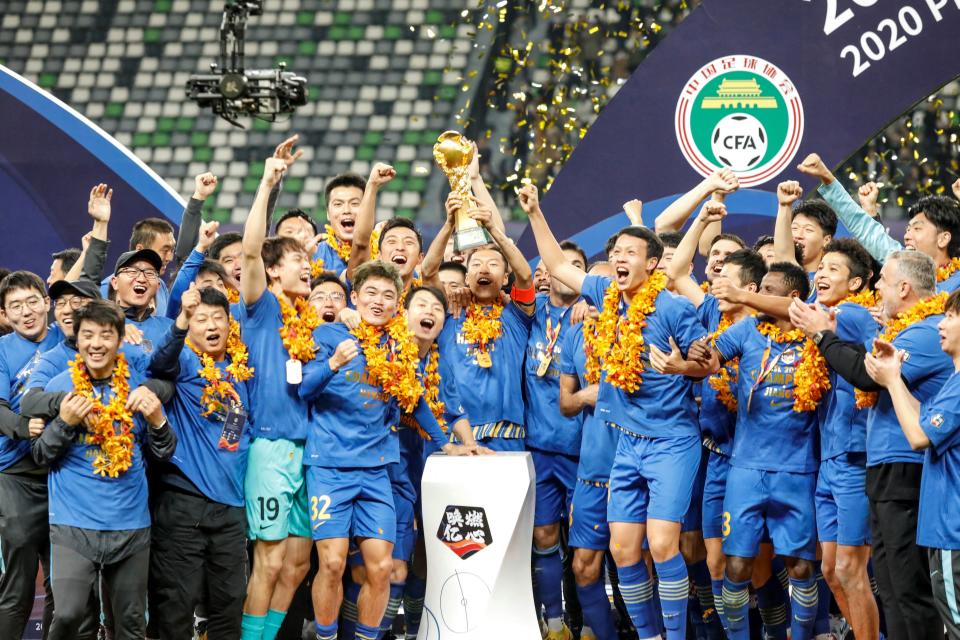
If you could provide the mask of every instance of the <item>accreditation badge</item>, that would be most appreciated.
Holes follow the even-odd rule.
[[[298,384],[302,382],[302,364],[300,360],[291,358],[286,363],[286,380],[288,384]]]
[[[247,414],[241,405],[232,405],[226,416],[218,442],[218,448],[229,451],[234,452],[238,450],[243,430],[247,420]]]

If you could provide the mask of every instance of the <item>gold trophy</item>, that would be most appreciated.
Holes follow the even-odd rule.
[[[438,166],[447,176],[453,193],[457,194],[464,203],[476,200],[471,192],[469,170],[474,154],[473,143],[457,131],[448,131],[441,134],[433,148],[433,154]],[[455,215],[454,248],[458,253],[492,242],[486,231],[479,223],[468,216],[462,207]]]

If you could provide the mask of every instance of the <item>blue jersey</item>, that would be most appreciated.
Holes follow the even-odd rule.
[[[697,318],[696,310],[689,301],[664,290],[657,295],[655,303],[656,310],[646,316],[646,325],[643,329],[644,347],[640,357],[643,364],[642,383],[636,392],[629,393],[607,383],[605,372],[601,378],[599,394],[595,411],[600,418],[636,435],[655,438],[700,436],[692,381],[686,377],[657,373],[650,364],[649,349],[652,344],[662,351],[669,353],[671,349],[668,339],[672,337],[685,357],[691,344],[705,336],[706,331]],[[612,279],[588,274],[583,281],[582,294],[589,304],[602,309],[605,295]],[[625,315],[628,307],[620,297],[620,314]]]
[[[175,279],[170,290],[164,315],[172,319],[176,318],[180,312],[182,295],[188,290],[191,283],[193,283],[200,268],[205,260],[205,255],[193,249],[178,271]]]
[[[608,426],[603,420],[596,416],[593,408],[588,407],[580,414],[583,420],[580,458],[578,470],[578,478],[598,482],[606,482],[609,478],[621,432]],[[588,328],[582,325],[568,332],[565,337],[560,363],[561,373],[565,375],[577,375],[581,389],[586,388],[589,384],[585,377],[586,369],[583,332]]]
[[[164,316],[153,314],[142,320],[135,320],[127,317],[126,322],[136,327],[143,332],[143,339],[140,347],[146,355],[150,355],[161,345],[165,344],[169,339],[171,327],[173,326],[173,320]]]
[[[700,427],[705,444],[712,450],[730,456],[732,452],[736,421],[736,412],[728,409],[717,397],[717,391],[712,388],[706,379],[701,386]],[[697,315],[704,327],[712,333],[717,331],[721,318],[718,301],[713,295],[707,294],[702,303],[697,309]],[[735,383],[737,373],[733,366],[723,365],[727,372]]]
[[[94,473],[92,461],[100,447],[87,443],[82,425],[77,427],[75,439],[64,454],[50,466],[48,486],[49,498],[49,522],[53,525],[64,525],[101,531],[139,529],[149,527],[151,522],[148,506],[148,493],[143,452],[148,427],[140,414],[135,414],[133,418],[134,441],[131,466],[116,478],[104,477]],[[49,392],[73,391],[70,371],[64,371],[51,380],[45,390]],[[144,381],[144,371],[130,363],[129,387],[132,391]],[[94,392],[105,405],[113,395],[108,384],[94,387]]]
[[[820,425],[820,460],[826,460],[835,458],[846,453],[861,453],[866,451],[866,434],[868,410],[856,408],[855,391],[852,385],[830,368],[829,372],[831,387],[821,400],[818,409]],[[876,336],[878,326],[868,310],[859,305],[848,302],[835,306],[837,324],[836,334],[840,340],[858,344],[868,342]]]
[[[582,416],[566,417],[559,411],[559,390],[560,364],[565,336],[578,332],[579,327],[571,326],[569,320],[569,307],[554,307],[546,296],[541,295],[536,297],[536,308],[526,347],[526,356],[524,365],[526,401],[525,421],[527,446],[544,451],[561,453],[572,456],[579,456],[582,425]],[[540,369],[547,357],[549,361],[543,374],[539,376]],[[547,354],[552,340],[553,346]]]
[[[500,336],[487,347],[493,365],[488,368],[479,367],[476,357],[476,346],[463,340],[462,329],[466,314],[459,318],[448,316],[438,341],[444,358],[450,358],[455,374],[458,388],[470,391],[462,396],[463,403],[472,425],[476,426],[504,421],[520,425],[524,424],[524,406],[522,394],[523,359],[532,319],[513,303],[505,305],[500,316],[502,328]]]
[[[953,272],[946,280],[937,284],[937,292],[942,292],[951,293],[959,288],[960,288],[960,270]]]
[[[323,324],[315,330],[316,358],[305,366],[303,380],[298,391],[308,404],[309,425],[304,458],[305,465],[339,468],[372,468],[396,463],[399,459],[399,444],[395,434],[400,415],[398,402],[370,380],[362,347],[354,359],[335,372],[330,369],[328,360],[342,341],[350,339],[356,340],[342,323]],[[415,411],[417,421],[439,448],[445,443],[445,437],[422,397]]]
[[[78,352],[74,344],[63,339],[59,344],[41,355],[39,362],[31,374],[26,385],[26,389],[44,389],[49,381],[68,368],[68,364],[76,358]],[[148,363],[148,359],[139,347],[128,343],[121,343],[120,352],[124,354],[128,362],[133,366],[145,369]]]
[[[252,441],[253,428],[249,415],[250,401],[247,383],[230,380],[239,397],[246,418],[236,443],[221,443],[221,435],[224,431],[226,414],[219,410],[206,417],[201,416],[201,399],[206,382],[198,375],[202,365],[198,356],[188,347],[184,346],[179,357],[179,372],[176,382],[176,393],[165,406],[166,414],[177,437],[177,446],[171,461],[193,484],[196,488],[212,501],[236,507],[244,507],[244,481],[246,470],[247,451]],[[226,370],[230,360],[225,359],[215,364],[224,380],[229,380]]]
[[[303,442],[307,435],[307,413],[306,404],[299,396],[297,386],[286,381],[286,364],[290,357],[282,342],[280,330],[283,325],[280,304],[274,293],[266,289],[253,305],[247,305],[244,312],[239,317],[243,338],[248,347],[249,363],[257,371],[250,386],[252,417],[255,428],[254,436],[273,440],[284,439]]]
[[[61,330],[55,325],[51,325],[44,339],[38,342],[33,342],[14,332],[0,338],[0,397],[7,401],[14,412],[19,413],[21,397],[27,388],[27,382],[35,368],[39,365],[43,353],[57,345],[64,338]],[[30,440],[16,440],[0,434],[0,471],[7,469],[27,455],[30,449]]]
[[[739,376],[737,388],[737,421],[731,464],[738,467],[761,470],[805,473],[817,471],[816,434],[818,421],[816,411],[794,412],[794,374],[801,357],[805,339],[782,343],[778,343],[762,335],[758,329],[758,318],[750,317],[737,322],[716,339],[716,348],[725,360],[739,357]]]
[[[898,349],[906,351],[909,355],[902,367],[902,376],[913,395],[922,403],[932,400],[954,371],[952,359],[940,349],[938,326],[944,315],[930,316],[900,331],[891,343]],[[923,453],[912,450],[901,429],[889,393],[882,389],[878,394],[877,402],[868,412],[866,449],[868,466],[894,462],[922,463]]]
[[[318,259],[323,260],[323,269],[326,271],[331,271],[339,276],[347,269],[347,264],[333,248],[329,246],[325,240],[321,240],[318,245],[313,257],[314,262]]]
[[[954,372],[935,396],[921,406],[920,425],[930,441],[930,445],[925,454],[920,496],[917,543],[922,546],[939,549],[960,550],[960,529],[957,525],[957,515],[960,511],[960,373]]]

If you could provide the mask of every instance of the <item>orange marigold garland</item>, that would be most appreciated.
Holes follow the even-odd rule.
[[[869,309],[877,305],[879,301],[876,293],[873,289],[865,288],[859,292],[850,294],[838,304],[851,303],[859,305],[865,308]]]
[[[927,298],[918,302],[905,311],[899,313],[886,324],[880,339],[886,342],[892,342],[902,330],[930,316],[943,313],[948,294],[944,292]],[[877,392],[867,392],[855,388],[856,407],[860,409],[871,407],[876,404],[878,396]]]
[[[708,378],[707,383],[716,393],[717,400],[731,413],[737,412],[737,398],[734,389],[738,379],[739,367],[739,357],[729,361],[714,374]],[[733,325],[733,317],[727,313],[722,313],[717,329],[709,337],[710,343],[715,343],[716,339]]]
[[[317,258],[311,262],[311,278],[315,278],[321,275],[324,271],[324,260],[321,258]]]
[[[68,364],[75,393],[93,402],[93,409],[91,413],[92,425],[87,427],[86,443],[96,445],[99,449],[92,462],[94,473],[106,477],[116,478],[122,473],[128,470],[132,463],[134,439],[133,432],[133,415],[125,407],[130,392],[129,381],[129,370],[124,354],[120,353],[117,358],[110,384],[113,395],[105,406],[100,398],[95,397],[91,380],[80,354]]]
[[[588,384],[599,384],[600,378],[601,362],[597,348],[596,319],[592,318],[586,318],[583,323],[583,336],[584,342],[583,346],[585,354],[585,368],[584,377]]]
[[[603,309],[597,321],[597,331],[596,352],[602,361],[602,368],[606,375],[606,379],[611,385],[628,392],[635,392],[642,382],[641,375],[644,368],[641,357],[645,346],[642,330],[646,325],[646,316],[656,310],[655,303],[657,295],[666,287],[666,277],[661,271],[655,271],[632,298],[625,316],[621,316],[620,311],[621,294],[614,281],[610,285],[603,300]]]
[[[700,288],[702,292],[707,293],[709,293],[710,289],[710,283],[709,281],[705,281],[700,284]]]
[[[805,339],[803,332],[799,329],[793,329],[785,332],[774,324],[767,322],[760,322],[757,328],[760,333],[775,342],[782,343],[804,340],[800,362],[796,367],[794,373],[794,401],[793,410],[797,412],[811,411],[815,409],[824,392],[830,388],[829,375],[826,363],[811,339]]]
[[[955,273],[960,267],[960,257],[953,257],[948,264],[937,269],[937,282],[939,283],[945,281]]]
[[[198,374],[206,383],[201,396],[201,416],[206,417],[216,412],[227,413],[230,404],[241,405],[241,400],[232,382],[243,382],[253,377],[254,369],[247,366],[248,355],[246,346],[240,339],[238,322],[231,317],[226,352],[229,364],[224,368],[228,378],[224,379],[223,374],[211,356],[198,350],[188,339],[186,345],[197,355],[201,362]]]
[[[378,225],[374,227],[374,228],[371,234],[369,244],[370,260],[379,260],[379,240],[382,227]]]
[[[304,298],[297,298],[292,306],[283,296],[277,296],[281,307],[282,323],[280,333],[284,347],[288,352],[291,359],[307,363],[315,358],[315,345],[313,339],[313,331],[321,322],[313,306]]]
[[[405,315],[397,315],[390,319],[384,327],[376,327],[362,322],[354,329],[349,332],[358,339],[366,361],[366,368],[370,379],[373,384],[381,387],[384,392],[396,399],[404,412],[409,413],[414,410],[420,397],[424,394],[424,388],[417,376],[418,347],[408,327]],[[385,341],[382,339],[385,332],[389,338]]]
[[[230,304],[236,304],[240,302],[240,294],[238,289],[232,288],[227,288],[226,292],[226,296]]]
[[[445,418],[445,404],[440,398],[439,352],[438,345],[434,342],[428,355],[422,381],[424,392],[423,397],[427,402],[442,431],[447,434],[449,428]],[[419,429],[421,437],[430,438],[423,430]]]
[[[499,300],[486,310],[483,305],[475,302],[468,307],[464,322],[461,328],[461,333],[466,343],[474,345],[480,353],[489,352],[489,345],[498,339],[502,332],[502,324],[500,319],[504,306]]]
[[[325,241],[344,262],[348,261],[350,255],[351,245],[350,241],[342,241],[338,239],[331,225],[327,224],[325,227]]]

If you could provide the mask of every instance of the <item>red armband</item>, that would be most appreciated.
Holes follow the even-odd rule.
[[[524,289],[520,289],[514,284],[511,290],[511,299],[515,302],[521,304],[529,305],[535,303],[536,291],[532,285],[528,288]]]

